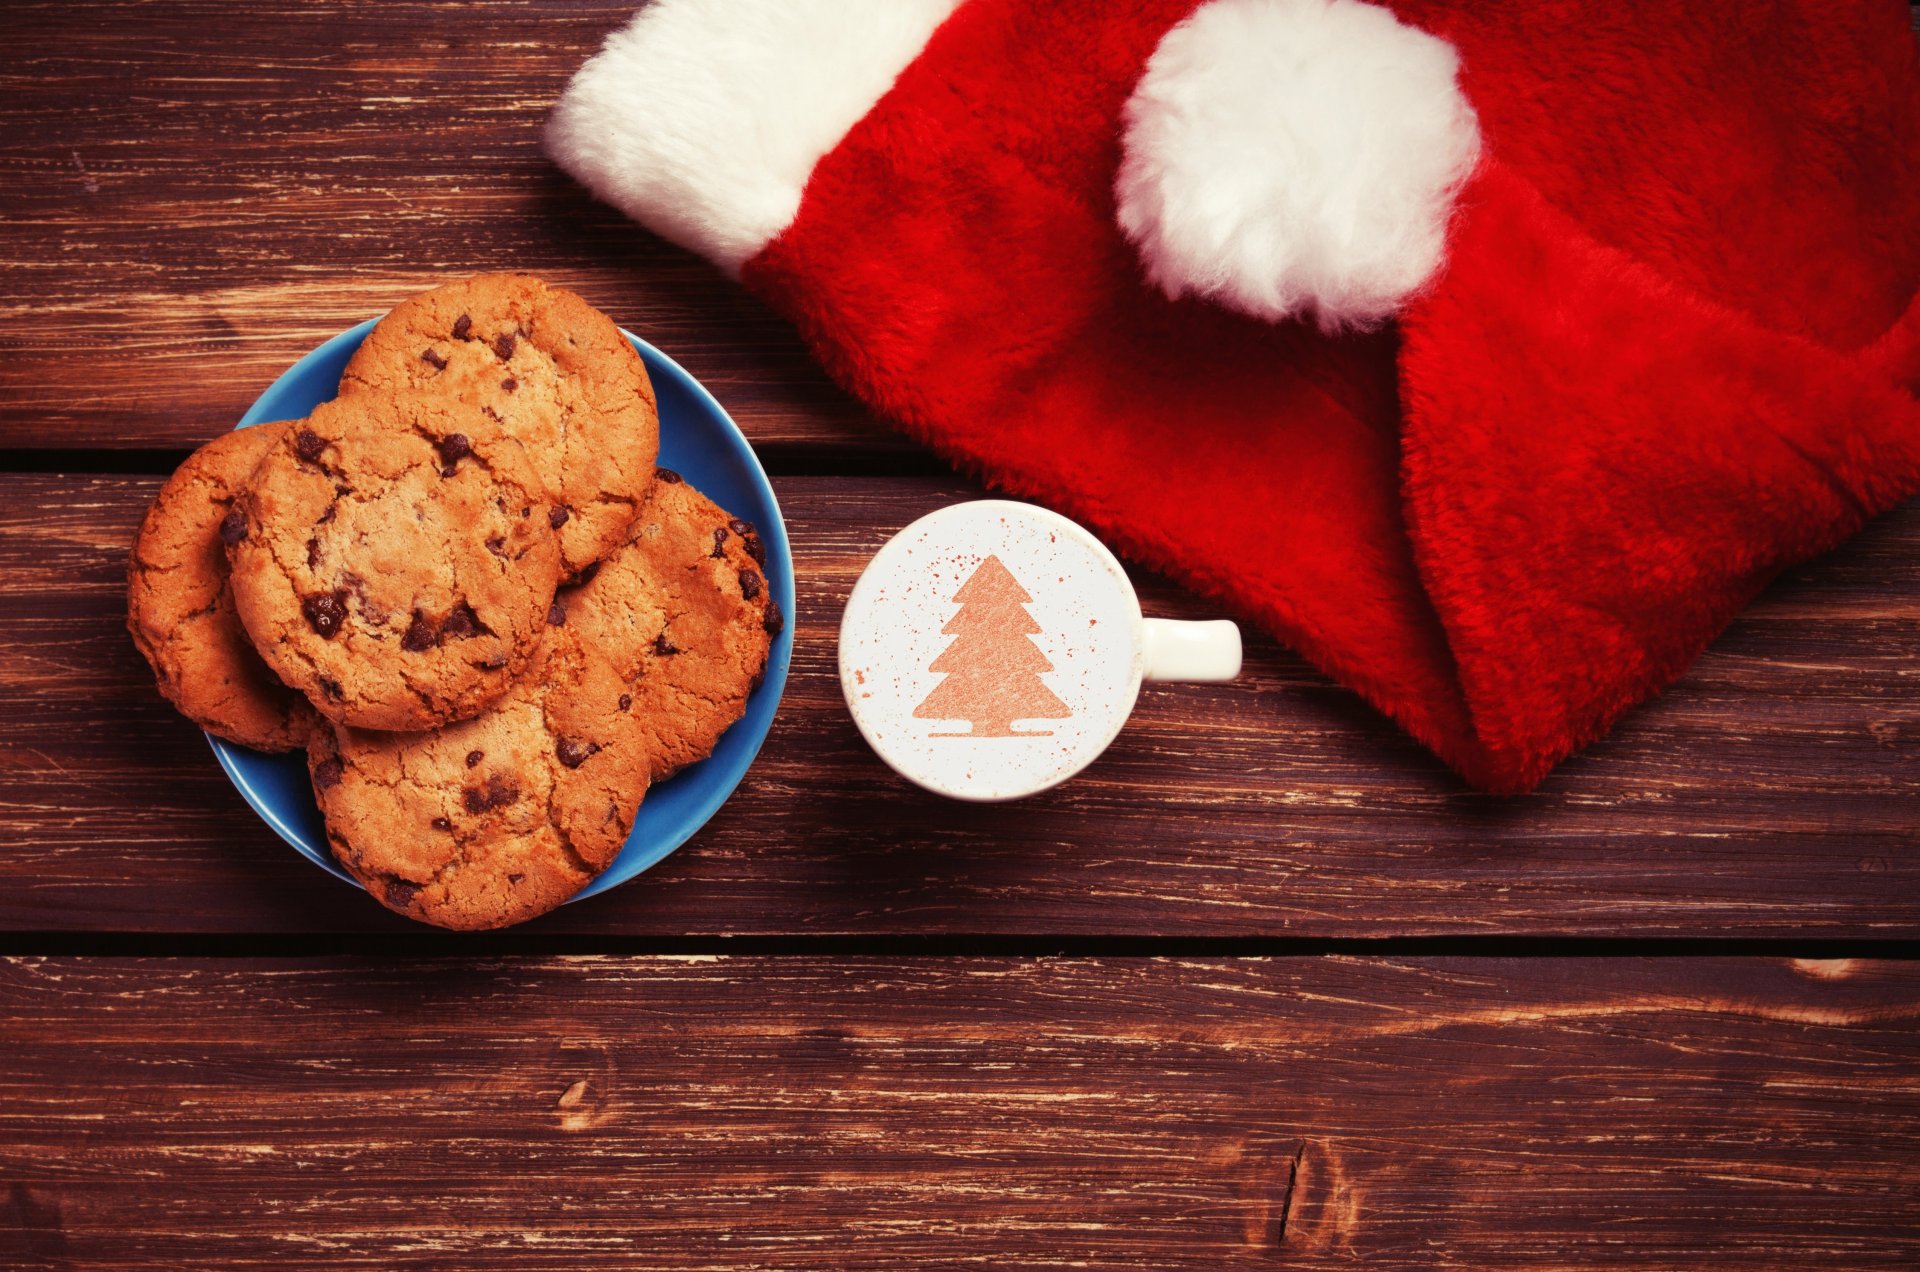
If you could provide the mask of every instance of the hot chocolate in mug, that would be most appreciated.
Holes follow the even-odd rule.
[[[1239,629],[1229,621],[1189,622],[1143,617],[1137,595],[1119,562],[1092,534],[1067,518],[1033,505],[997,499],[950,505],[907,526],[873,557],[850,595],[840,630],[839,667],[843,691],[853,719],[877,754],[901,775],[934,793],[970,801],[1008,801],[1051,788],[1082,770],[1106,749],[1131,713],[1142,681],[1228,681],[1240,673]]]

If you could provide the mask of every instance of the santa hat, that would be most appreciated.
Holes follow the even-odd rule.
[[[1920,488],[1920,67],[1903,4],[1737,6],[1572,0],[1493,6],[1462,0],[1152,0],[1121,7],[1098,0],[656,0],[581,70],[552,116],[551,152],[598,195],[737,276],[795,321],[830,372],[899,426],[991,482],[1087,521],[1117,547],[1262,623],[1394,718],[1475,784],[1520,791],[1677,675],[1764,582]]]

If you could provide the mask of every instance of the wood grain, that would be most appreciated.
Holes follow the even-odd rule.
[[[540,153],[539,130],[566,78],[636,6],[632,0],[311,3],[307,0],[74,4],[8,2],[0,74],[0,350],[0,448],[186,447],[233,420],[293,360],[325,338],[451,276],[487,268],[524,268],[579,290],[617,320],[666,349],[721,398],[757,445],[897,451],[906,447],[818,372],[788,326],[705,263],[654,238],[590,198]]]
[[[266,832],[158,695],[120,626],[125,547],[157,477],[0,474],[0,942],[97,951],[197,932],[233,959],[0,958],[0,1267],[588,1268],[1895,1267],[1920,1265],[1920,963],[1853,960],[1566,958],[1216,960],[746,957],[413,957],[460,947],[325,879]],[[848,587],[886,534],[972,488],[954,481],[793,476],[778,483],[801,559],[796,672],[773,736],[738,794],[691,844],[635,884],[522,929],[519,949],[666,947],[689,938],[846,936],[895,952],[917,937],[1007,938],[1023,950],[1070,939],[1462,936],[1920,939],[1920,508],[1905,509],[1770,589],[1676,688],[1522,800],[1475,796],[1355,699],[1264,639],[1233,686],[1148,690],[1121,741],[1083,778],[1016,808],[961,807],[924,798],[887,773],[852,730],[833,679],[833,634]],[[154,469],[226,425],[298,354],[405,295],[470,269],[525,268],[574,287],[706,381],[775,465],[790,473],[908,472],[915,453],[821,375],[787,325],[707,266],[596,205],[539,154],[538,127],[565,79],[638,0],[167,0],[6,4],[0,103],[0,466]],[[337,944],[406,957],[266,959],[261,952]],[[1178,590],[1142,579],[1150,613],[1206,616]]]
[[[797,478],[777,482],[797,548],[800,595],[794,675],[769,743],[736,796],[692,843],[632,886],[564,909],[528,932],[684,935],[907,934],[1386,937],[1412,934],[1915,937],[1920,914],[1920,507],[1901,511],[1767,592],[1681,683],[1527,798],[1477,796],[1353,698],[1265,639],[1251,642],[1247,676],[1229,686],[1150,688],[1117,745],[1087,773],[1050,794],[1010,807],[957,806],[915,793],[868,753],[845,713],[834,674],[834,636],[844,598],[868,557],[891,532],[969,488],[932,480]],[[0,931],[361,932],[405,926],[296,857],[240,804],[194,731],[167,711],[122,629],[124,550],[157,478],[0,476],[0,880]],[[1198,618],[1205,611],[1173,588],[1143,579],[1148,612]]]
[[[1920,1260],[1920,969],[1909,963],[1795,964],[1771,960],[1084,961],[589,958],[479,962],[10,960],[0,964],[0,1263],[8,1267],[650,1268],[1109,1267],[1914,1267]]]

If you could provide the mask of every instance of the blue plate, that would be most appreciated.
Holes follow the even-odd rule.
[[[767,583],[789,621],[773,643],[762,686],[751,695],[743,718],[725,732],[712,755],[647,791],[626,844],[609,868],[578,896],[593,896],[634,878],[680,846],[711,818],[741,781],[765,739],[787,682],[795,610],[792,562],[785,528],[771,485],[747,441],[715,399],[678,364],[642,340],[624,332],[644,361],[657,394],[660,424],[660,463],[679,472],[727,511],[756,524],[766,549]],[[216,757],[247,803],[294,849],[336,877],[359,886],[331,857],[302,756],[261,754],[208,735]],[[299,360],[257,399],[238,426],[303,417],[334,396],[345,364],[374,324],[369,321],[332,338]]]

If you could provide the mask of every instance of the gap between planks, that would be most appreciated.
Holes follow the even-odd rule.
[[[673,958],[893,958],[948,959],[997,958],[1155,959],[1470,958],[1510,960],[1578,957],[1649,959],[1732,957],[1787,959],[1800,964],[1842,966],[1853,960],[1920,961],[1920,938],[1838,938],[1455,936],[1356,938],[937,935],[673,937],[531,932],[449,933],[425,928],[404,934],[234,934],[41,931],[0,933],[0,957],[166,957],[226,959],[345,957],[420,958],[656,957]]]

